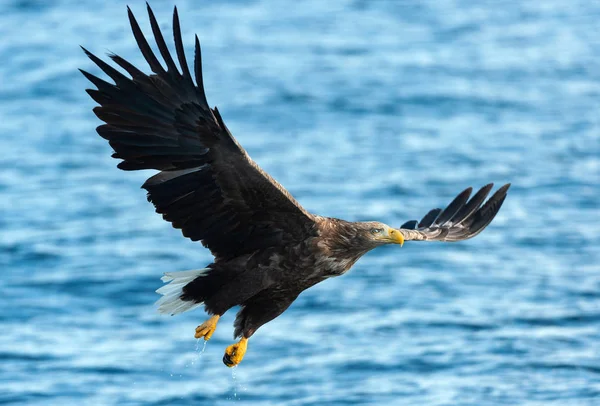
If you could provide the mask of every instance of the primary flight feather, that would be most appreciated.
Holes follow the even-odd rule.
[[[308,213],[286,190],[255,163],[227,129],[217,109],[209,108],[204,91],[200,43],[196,36],[192,76],[184,51],[177,9],[173,12],[173,33],[177,62],[170,53],[152,10],[147,8],[152,32],[163,62],[153,52],[130,9],[128,15],[136,42],[153,73],[149,76],[116,54],[108,55],[127,75],[109,65],[85,49],[85,53],[114,83],[107,82],[85,71],[80,71],[97,87],[86,91],[99,105],[93,112],[105,123],[97,128],[98,134],[109,142],[114,151],[113,157],[121,160],[117,167],[124,170],[154,169],[160,171],[142,184],[158,213],[191,240],[200,242],[214,254],[214,262],[200,270],[166,273],[161,280],[168,283],[156,291],[163,296],[158,302],[160,313],[177,314],[202,305],[211,317],[197,328],[195,336],[207,340],[212,336],[220,316],[234,306],[242,306],[236,317],[234,336],[242,339],[226,348],[223,360],[227,366],[238,365],[245,354],[248,340],[259,327],[283,313],[302,291],[327,278],[344,274],[364,253],[384,244],[401,244],[410,240],[437,241],[461,241],[477,235],[491,222],[504,202],[510,184],[502,186],[486,201],[493,185],[486,185],[471,197],[472,188],[464,190],[444,209],[430,210],[420,222],[410,220],[397,229],[378,222],[350,222]]]

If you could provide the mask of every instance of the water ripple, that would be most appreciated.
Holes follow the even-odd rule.
[[[260,165],[287,187],[309,211],[354,220],[378,219],[396,225],[446,203],[462,188],[510,181],[514,185],[504,207],[490,228],[472,241],[459,244],[407,244],[401,249],[383,248],[369,254],[345,277],[328,280],[303,293],[285,314],[260,329],[235,377],[221,362],[223,348],[231,343],[233,312],[226,315],[199,359],[192,330],[205,316],[198,312],[177,317],[159,317],[153,307],[162,272],[203,267],[211,258],[200,245],[186,240],[155,214],[139,187],[149,174],[118,172],[107,144],[95,134],[94,104],[83,90],[89,86],[76,68],[98,72],[78,49],[80,44],[101,55],[106,49],[124,56],[147,71],[128,27],[123,2],[10,0],[0,3],[0,59],[0,202],[0,264],[4,277],[0,289],[0,403],[27,404],[221,405],[239,401],[259,405],[405,405],[597,405],[600,398],[600,250],[599,192],[600,188],[600,41],[596,32],[600,6],[594,1],[494,2],[431,0],[416,2],[334,1],[283,2],[275,0],[212,2],[177,1],[188,52],[196,31],[202,42],[208,100],[218,107],[232,132]],[[172,4],[156,1],[153,7],[163,29],[169,27]],[[132,2],[132,8],[143,21],[144,4]]]

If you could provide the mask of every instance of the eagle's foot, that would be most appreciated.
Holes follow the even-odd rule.
[[[195,331],[195,338],[201,338],[203,337],[205,341],[208,341],[211,337],[216,329],[217,324],[220,317],[219,315],[214,315],[202,324],[197,327]]]
[[[226,348],[225,353],[223,359],[224,364],[228,367],[233,367],[238,365],[242,360],[245,354],[247,347],[247,343],[248,339],[244,337],[237,343],[233,344]]]

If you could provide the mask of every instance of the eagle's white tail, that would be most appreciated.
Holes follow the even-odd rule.
[[[159,306],[157,311],[162,314],[166,314],[175,315],[195,308],[203,304],[202,302],[198,303],[191,301],[185,301],[180,298],[184,287],[198,277],[209,271],[209,268],[203,268],[205,269],[176,272],[171,272],[165,273],[161,280],[166,284],[155,291],[163,296],[155,304]]]

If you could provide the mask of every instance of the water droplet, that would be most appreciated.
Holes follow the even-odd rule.
[[[237,398],[238,387],[238,383],[236,375],[236,372],[237,366],[236,366],[232,368],[231,369],[233,384],[233,400],[241,400]]]

